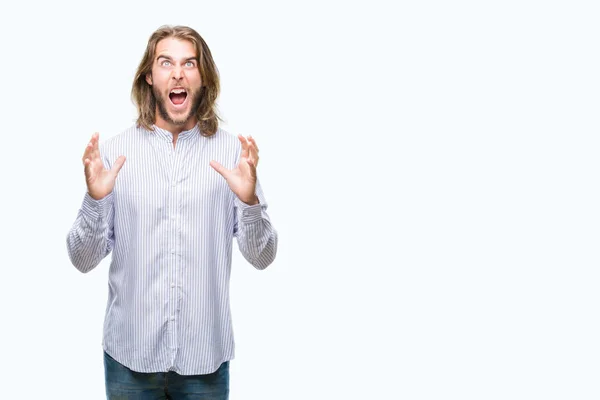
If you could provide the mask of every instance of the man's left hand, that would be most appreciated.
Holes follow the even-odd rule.
[[[235,169],[230,170],[224,167],[219,163],[213,160],[210,163],[211,167],[224,177],[230,188],[239,199],[243,202],[250,205],[254,205],[259,203],[258,199],[255,192],[257,177],[256,171],[259,158],[258,154],[259,150],[254,139],[250,136],[247,138],[241,135],[237,135],[242,145],[242,151],[238,165]]]

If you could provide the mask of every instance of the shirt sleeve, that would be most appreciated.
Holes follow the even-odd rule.
[[[253,205],[248,205],[235,197],[234,201],[235,211],[235,219],[234,234],[237,239],[240,251],[247,261],[253,265],[257,269],[262,270],[269,266],[274,260],[277,252],[278,234],[272,225],[269,217],[267,213],[267,203],[263,193],[259,182],[257,180],[256,190],[256,194],[259,200],[259,204]]]
[[[102,199],[98,200],[93,199],[86,191],[82,205],[72,226],[67,236],[67,247],[69,256],[72,263],[80,272],[87,273],[96,267],[112,250],[114,244],[113,227],[114,208],[113,203],[113,194],[112,192]]]

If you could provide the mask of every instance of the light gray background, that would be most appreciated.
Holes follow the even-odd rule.
[[[351,1],[255,2],[148,1],[83,4],[57,1],[3,4],[0,11],[1,142],[1,257],[0,398],[104,399],[101,340],[110,256],[92,272],[82,276],[69,262],[64,241],[86,191],[80,157],[91,134],[98,130],[102,141],[132,125],[136,113],[130,99],[131,82],[150,33],[163,24],[186,24],[198,30],[210,46],[222,77],[220,109],[229,131],[255,137],[261,149],[260,176],[280,238],[278,260],[264,272],[255,271],[236,251],[230,288],[238,355],[231,365],[231,399],[597,399],[600,352],[598,245],[600,238],[598,174],[599,46],[598,9],[593,1],[415,2]]]

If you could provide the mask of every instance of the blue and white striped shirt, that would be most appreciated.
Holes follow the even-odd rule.
[[[234,236],[243,257],[257,269],[264,269],[274,261],[277,248],[277,233],[266,214],[267,204],[259,183],[256,189],[259,204],[250,206],[240,201],[230,189],[225,179],[208,164],[213,159],[229,169],[236,168],[241,154],[241,144],[237,136],[220,129],[211,137],[202,136],[197,124],[193,129],[180,133],[174,148],[172,133],[155,126],[152,132],[135,125],[100,144],[100,153],[106,168],[110,168],[118,156],[125,155],[126,160],[117,177],[113,191],[98,202],[86,193],[75,221],[67,236],[67,248],[72,264],[83,273],[93,269],[112,251],[108,283],[108,299],[105,317],[102,346],[109,355],[132,370],[140,372],[159,372],[174,371],[183,375],[207,374],[216,371],[221,363],[234,358],[234,343],[229,298],[229,284]]]

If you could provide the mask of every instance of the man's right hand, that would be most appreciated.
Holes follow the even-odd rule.
[[[88,192],[93,199],[99,200],[111,193],[114,187],[115,181],[118,174],[125,161],[125,156],[120,156],[115,162],[110,170],[106,169],[101,158],[99,148],[99,135],[96,131],[92,136],[91,140],[86,147],[82,160],[83,162]]]

